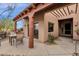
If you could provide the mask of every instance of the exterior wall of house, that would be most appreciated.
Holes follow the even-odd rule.
[[[46,32],[47,34],[46,28],[44,16],[45,15],[41,13],[40,15],[36,15],[35,20],[38,20],[38,40],[43,43],[48,40],[47,39],[47,37],[46,39],[47,35]]]
[[[78,5],[77,13],[75,12],[76,11],[76,4],[73,4],[73,5],[68,5],[63,7],[60,7],[52,10],[52,12],[54,11],[56,14],[59,15],[59,16],[56,17],[56,16],[55,16],[51,13],[51,11],[45,13],[45,14],[42,14],[42,12],[40,13],[40,15],[39,14],[35,15],[35,20],[38,20],[39,28],[38,31],[39,31],[38,36],[40,37],[38,38],[40,42],[44,42],[48,40],[48,34],[53,34],[55,37],[59,37],[59,26],[58,26],[58,20],[63,20],[63,19],[73,18],[73,39],[75,39],[78,38],[78,36],[75,31],[79,27],[79,20],[78,19],[79,19],[79,4]],[[53,32],[48,32],[48,22],[50,22],[54,24],[54,31]],[[26,32],[26,30],[23,31]],[[65,9],[63,10],[63,8]],[[61,10],[61,12],[59,10]],[[31,13],[29,15],[31,15]],[[76,26],[78,24],[78,26]],[[66,10],[64,11],[64,10]],[[68,11],[68,10],[70,10]],[[58,12],[60,12],[58,13]],[[59,13],[61,13],[59,14]],[[58,11],[58,12],[57,11]],[[26,35],[26,34],[25,34]]]
[[[50,34],[55,35],[53,36],[58,37],[58,22],[57,18],[53,17],[51,13],[49,12],[50,13],[46,13],[45,16],[45,21],[46,29],[46,33],[47,35]],[[48,32],[48,22],[50,22],[54,25],[53,28],[53,32]],[[48,38],[49,37],[47,37],[47,38]]]
[[[75,31],[79,27],[79,20],[78,20],[79,19],[79,4],[78,5],[77,13],[74,12],[76,11],[76,4],[70,5],[68,7],[70,12],[70,15],[67,9],[67,6],[64,6],[64,7],[59,7],[59,8],[55,9],[52,11],[59,10],[60,9],[64,15],[61,14],[62,16],[59,17],[55,17],[54,15],[51,14],[51,12],[47,12],[47,13],[45,13],[45,15],[44,15],[44,20],[45,20],[44,22],[45,22],[44,24],[45,24],[46,27],[45,31],[47,37],[46,37],[46,40],[47,40],[48,36],[47,36],[48,34],[53,34],[55,37],[58,37],[59,36],[59,27],[58,27],[58,20],[68,19],[68,18],[73,18],[73,39],[76,39],[79,38]],[[48,32],[48,22],[52,22],[54,24],[54,31],[53,32]],[[65,9],[65,12],[63,10],[62,8],[64,8]],[[57,14],[60,15],[56,12]],[[77,26],[78,23],[78,26]],[[65,13],[66,12],[66,14]],[[68,14],[66,15],[66,14]],[[42,26],[42,25],[41,25]]]
[[[77,13],[75,17],[77,24],[76,29],[79,29],[79,2],[78,4],[78,8]],[[77,37],[78,38],[79,38],[78,34]],[[74,19],[74,21],[75,21],[75,20]]]

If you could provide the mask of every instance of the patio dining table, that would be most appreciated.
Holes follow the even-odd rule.
[[[16,39],[16,34],[14,33],[10,35],[9,36],[9,42],[11,46],[14,44],[14,40]]]

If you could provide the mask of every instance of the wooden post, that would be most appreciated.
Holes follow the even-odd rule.
[[[34,17],[29,17],[29,48],[34,48]]]
[[[14,21],[14,32],[18,31],[17,30],[17,21]]]
[[[0,36],[0,47],[1,45],[1,40],[2,38]]]

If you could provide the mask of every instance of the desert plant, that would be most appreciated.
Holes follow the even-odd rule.
[[[54,44],[55,42],[55,37],[54,36],[49,34],[48,37],[48,41],[46,41],[50,44]]]
[[[78,36],[79,34],[79,30],[78,28],[75,32],[77,33]]]

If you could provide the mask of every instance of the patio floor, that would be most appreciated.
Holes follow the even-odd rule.
[[[68,38],[60,37],[57,41],[56,39],[56,44],[50,45],[49,45],[42,43],[39,42],[38,39],[35,39],[34,43],[35,41],[34,48],[30,49],[28,47],[28,39],[24,40],[24,44],[20,44],[16,47],[17,46],[10,46],[9,41],[8,43],[8,39],[7,39],[3,41],[2,40],[2,44],[0,48],[0,55],[11,56],[68,56],[72,55],[72,54],[74,51],[74,46],[72,40]]]

